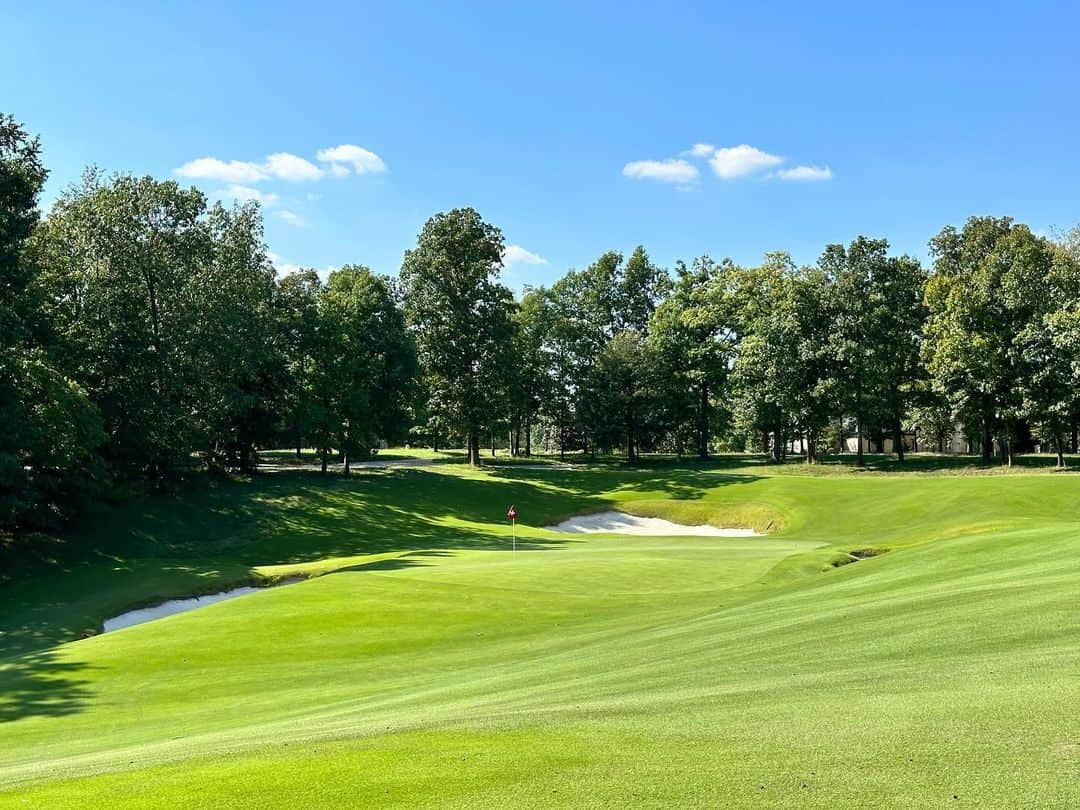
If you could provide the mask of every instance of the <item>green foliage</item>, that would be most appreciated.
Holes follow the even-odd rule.
[[[481,427],[488,424],[491,413],[505,402],[506,367],[510,359],[512,301],[510,291],[497,282],[503,251],[502,232],[484,221],[474,209],[457,209],[429,218],[418,238],[417,246],[406,252],[400,274],[408,323],[413,331],[430,410],[438,413],[467,437],[470,463],[479,464],[479,435]]]
[[[688,267],[683,262],[678,262],[670,294],[659,304],[650,321],[649,340],[657,365],[657,377],[664,422],[676,438],[675,445],[681,448],[683,435],[692,434],[699,459],[709,457],[712,430],[723,418],[715,401],[723,394],[736,344],[734,307],[726,280],[738,270],[728,260],[719,266],[707,256],[701,256]]]
[[[7,532],[57,527],[58,521],[80,507],[83,497],[91,491],[97,471],[95,450],[102,440],[98,414],[78,385],[58,371],[51,355],[58,351],[41,316],[37,288],[38,266],[28,244],[39,218],[37,203],[47,173],[40,162],[39,143],[11,118],[0,113],[0,543]]]
[[[395,440],[402,436],[406,428],[407,404],[416,364],[412,340],[406,329],[403,316],[392,296],[389,282],[363,266],[347,265],[331,274],[318,299],[316,361],[321,420],[316,432],[323,440],[324,455],[331,443],[344,453],[347,474],[350,460],[367,458],[378,439]]]
[[[948,397],[955,411],[971,414],[981,423],[983,460],[989,461],[995,435],[1004,459],[1011,463],[1020,420],[1028,413],[1050,415],[1044,400],[1057,397],[1058,383],[1048,379],[1033,384],[1025,398],[1025,373],[1039,365],[1039,356],[1050,349],[1044,319],[1064,298],[1055,288],[1061,276],[1055,269],[1055,254],[1046,240],[1035,237],[1026,226],[1014,224],[1010,218],[972,217],[959,232],[948,226],[930,241],[935,260],[934,271],[926,286],[925,300],[929,313],[923,357],[938,389]]]
[[[274,419],[274,392],[279,389],[282,361],[273,337],[273,272],[263,246],[261,218],[255,205],[209,209],[201,192],[145,177],[116,176],[107,180],[91,171],[81,185],[62,194],[37,237],[37,247],[43,267],[41,286],[62,352],[60,356],[67,374],[79,382],[103,415],[107,441],[103,452],[113,465],[131,475],[165,479],[188,467],[195,452],[214,462],[251,466],[253,446],[271,435]]]

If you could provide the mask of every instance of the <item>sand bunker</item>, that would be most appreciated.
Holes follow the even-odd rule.
[[[256,587],[252,586],[243,586],[226,591],[188,598],[170,600],[155,606],[128,611],[108,619],[103,624],[103,632],[105,633],[191,610],[259,591],[271,586]],[[286,585],[301,581],[300,577],[281,581],[275,585]]]
[[[763,536],[750,528],[718,528],[710,525],[690,526],[674,523],[660,518],[640,517],[614,511],[608,511],[568,519],[554,526],[546,527],[552,530],[565,533],[610,533],[653,536],[709,536],[740,537]]]

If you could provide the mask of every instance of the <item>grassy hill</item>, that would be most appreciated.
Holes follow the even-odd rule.
[[[915,806],[1068,807],[1080,799],[1080,479],[1070,474],[867,473],[763,467],[732,460],[709,466],[535,468],[510,464],[475,473],[457,465],[364,471],[347,481],[298,471],[211,486],[102,511],[87,534],[8,566],[0,596],[0,806],[85,807],[450,805],[911,807]],[[540,528],[565,517],[613,507],[682,522],[771,527],[766,538],[561,536]],[[124,630],[72,641],[126,608],[242,582],[298,574],[311,579]],[[511,556],[504,510],[513,501],[520,512],[518,555]]]

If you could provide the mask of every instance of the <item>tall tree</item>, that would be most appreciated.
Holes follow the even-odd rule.
[[[223,463],[248,471],[254,468],[257,449],[273,440],[284,399],[286,360],[276,321],[274,273],[264,244],[261,213],[256,203],[251,202],[228,209],[217,203],[209,212],[206,220],[210,242],[210,257],[187,287],[202,298],[196,304],[201,323],[197,344],[189,348],[198,364],[196,412],[199,416],[203,451],[210,463]]]
[[[1046,305],[1046,281],[1051,272],[1052,258],[1045,241],[1034,236],[1026,226],[1015,224],[1010,218],[971,217],[960,232],[949,225],[930,241],[935,268],[926,286],[925,301],[929,315],[925,331],[924,359],[937,387],[948,397],[956,411],[976,414],[981,426],[981,449],[984,462],[990,462],[995,434],[1005,463],[1012,463],[1019,420],[1023,414],[1022,376],[1024,365],[1020,337],[1026,327],[1039,319]]]
[[[43,227],[41,243],[50,313],[57,325],[66,370],[82,384],[103,415],[107,439],[105,455],[115,465],[137,475],[160,478],[188,465],[201,444],[197,414],[206,351],[220,351],[220,344],[208,345],[202,339],[204,323],[199,309],[210,294],[202,271],[212,259],[212,242],[205,218],[205,197],[195,189],[182,189],[175,183],[120,175],[107,181],[91,171],[80,186],[62,193]]]
[[[322,350],[319,355],[326,399],[327,431],[343,454],[345,474],[349,473],[352,460],[366,458],[379,438],[399,438],[406,426],[406,402],[415,367],[412,341],[407,332],[402,314],[393,298],[388,280],[374,274],[365,266],[347,265],[330,275],[319,301],[319,326],[322,337]]]
[[[734,282],[740,304],[738,319],[741,337],[732,370],[733,403],[737,424],[746,435],[762,441],[762,448],[769,451],[774,462],[783,462],[785,445],[793,430],[797,391],[802,382],[798,373],[800,338],[794,265],[787,253],[771,253],[760,267],[741,270]]]
[[[102,439],[99,415],[80,386],[56,368],[50,325],[40,319],[39,264],[28,243],[39,222],[38,199],[47,174],[40,158],[40,145],[12,118],[0,113],[0,426],[0,533],[44,526],[50,528],[76,505],[96,472],[96,448]]]
[[[512,370],[513,374],[511,401],[514,429],[512,452],[515,456],[521,451],[522,433],[524,442],[524,456],[530,456],[532,451],[531,436],[535,419],[541,407],[550,395],[552,359],[548,352],[548,337],[551,326],[552,314],[548,294],[544,287],[526,291],[513,318]]]
[[[1065,467],[1065,452],[1080,413],[1080,258],[1075,257],[1063,246],[1045,244],[1046,249],[1052,256],[1050,271],[1043,280],[1042,311],[1019,331],[1015,346],[1022,369],[1018,385],[1022,413],[1038,436],[1055,448],[1058,468]]]
[[[428,220],[418,238],[417,247],[406,252],[400,275],[404,288],[406,315],[414,334],[425,384],[431,404],[444,411],[449,422],[466,435],[469,464],[479,465],[479,439],[481,428],[487,425],[503,380],[503,364],[509,361],[512,302],[511,292],[497,281],[503,254],[503,238],[499,229],[485,222],[475,210],[468,208],[438,214]]]
[[[285,405],[287,422],[295,446],[296,456],[300,458],[304,444],[308,440],[313,420],[312,409],[313,405],[312,392],[315,356],[317,345],[318,305],[321,283],[315,269],[302,269],[282,277],[276,285],[275,307],[278,324],[278,332],[286,362]]]
[[[697,454],[700,459],[708,458],[715,401],[725,383],[736,342],[727,278],[734,270],[730,262],[718,265],[707,256],[701,256],[688,266],[679,261],[670,295],[657,307],[650,321],[649,338],[656,360],[663,371],[659,381],[665,390],[663,400],[668,412],[668,424],[677,431],[680,424],[692,421]]]

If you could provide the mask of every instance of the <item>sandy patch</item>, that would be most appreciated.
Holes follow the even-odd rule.
[[[564,533],[610,533],[653,536],[708,536],[741,537],[764,536],[748,528],[718,528],[710,525],[690,526],[674,523],[660,518],[640,517],[615,511],[608,511],[588,515],[573,517],[547,529]]]
[[[301,578],[290,578],[268,587],[244,586],[221,592],[188,598],[170,600],[154,606],[128,611],[105,620],[101,631],[105,633],[128,627],[224,601],[279,585],[286,585],[301,581]]]

